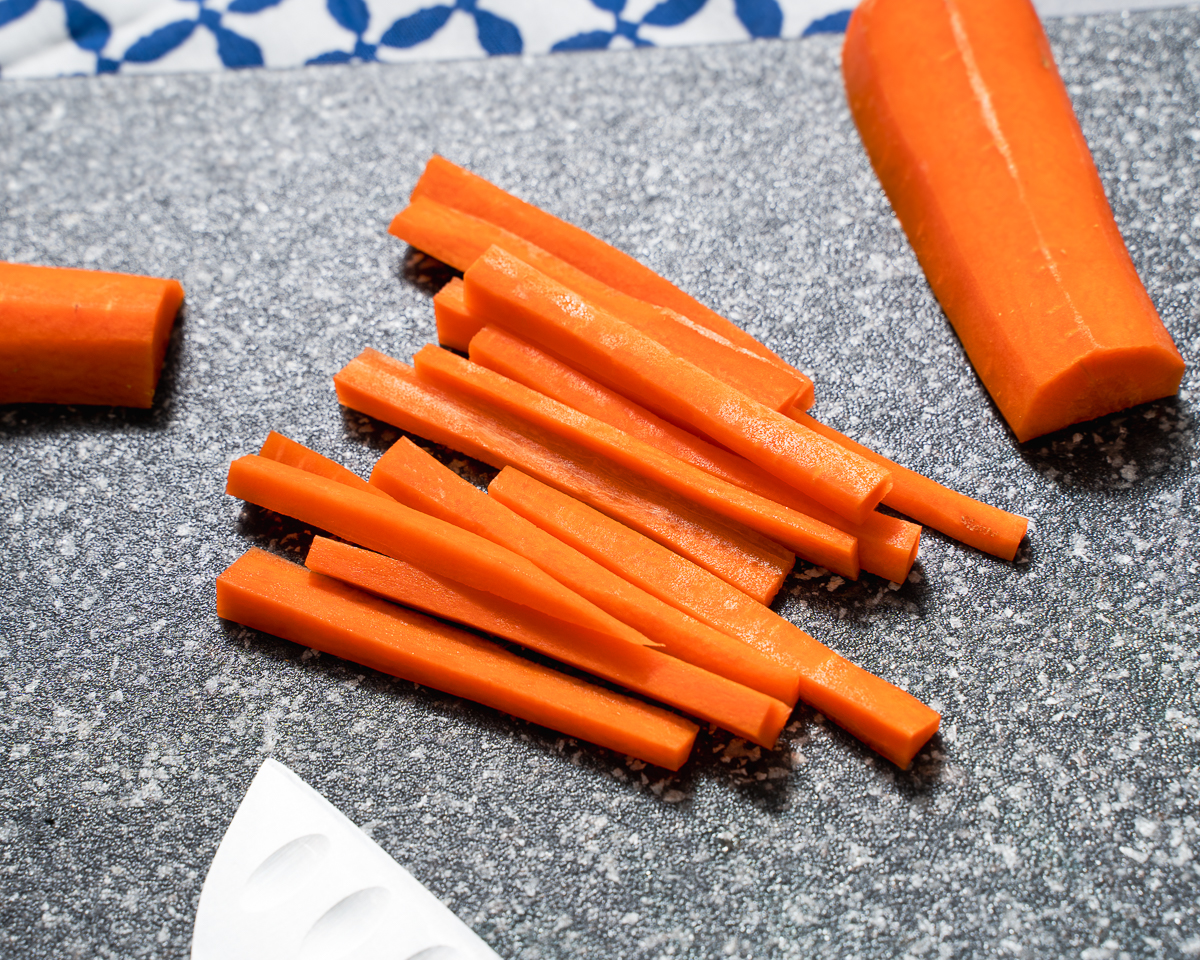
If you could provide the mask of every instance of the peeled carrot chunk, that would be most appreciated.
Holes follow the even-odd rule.
[[[260,456],[345,484],[355,489],[386,497],[381,490],[373,486],[345,467],[307,447],[272,430],[259,451]]]
[[[489,325],[478,332],[470,341],[470,360],[633,436],[669,455],[750,492],[842,530],[857,539],[861,569],[901,583],[907,578],[918,551],[921,529],[918,525],[873,511],[862,525],[853,524],[750,462],[668,422],[521,339]]]
[[[177,281],[114,273],[0,262],[0,403],[20,402],[116,405],[146,408],[151,407],[172,327],[185,293]]]
[[[439,343],[462,352],[466,352],[471,339],[481,327],[481,321],[471,316],[466,310],[462,294],[462,279],[454,276],[433,298],[436,323]]]
[[[792,372],[781,369],[757,353],[738,346],[672,310],[630,296],[615,289],[504,228],[419,196],[393,220],[390,231],[418,248],[464,272],[491,246],[497,246],[618,317],[650,338],[734,388],[777,411],[787,412],[805,392],[805,385]],[[486,315],[476,320],[487,322]]]
[[[338,581],[314,573],[253,547],[216,579],[218,616],[398,677],[474,701],[563,733],[677,771],[688,757],[698,730],[695,724],[668,711],[632,699],[524,659],[487,640],[374,597]]]
[[[616,317],[590,303],[503,250],[494,247],[473,263],[464,276],[464,296],[469,311],[487,317],[489,322],[528,339],[669,420],[678,419],[852,521],[861,524],[891,485],[886,471],[832,443],[734,389],[675,355]]]
[[[794,555],[753,531],[726,522],[662,488],[570,446],[511,421],[479,404],[469,404],[418,380],[412,368],[368,348],[333,377],[341,403],[498,468],[510,463],[551,485],[564,490],[692,560],[761,603],[769,603],[794,565]]]
[[[738,636],[766,654],[801,667],[801,698],[897,765],[906,768],[919,749],[939,727],[940,715],[902,690],[850,663],[769,609],[744,603],[721,581],[590,508],[511,469],[506,469],[490,484],[490,495],[603,565],[719,629]]]
[[[340,580],[390,600],[500,636],[686,712],[771,749],[791,714],[791,707],[761,693],[653,649],[629,646],[608,656],[594,651],[588,643],[563,642],[564,635],[581,629],[518,604],[428,573],[412,565],[318,536],[313,543],[305,563],[311,570]]]
[[[1185,365],[1140,281],[1120,234],[1035,9],[1028,0],[868,0],[857,7],[848,25],[842,65],[850,108],[866,150],[933,289],[979,375],[1019,441],[1177,392]]]
[[[632,257],[580,229],[517,198],[436,154],[429,161],[413,192],[411,200],[426,198],[498,225],[612,287],[635,298],[670,309],[736,345],[757,354],[796,377],[802,384],[802,393],[795,403],[805,410],[814,402],[812,381],[735,324],[711,310]]]

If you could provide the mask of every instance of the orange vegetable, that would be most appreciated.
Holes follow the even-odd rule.
[[[861,568],[899,583],[905,580],[917,555],[921,528],[915,524],[873,511],[862,525],[853,524],[748,461],[662,419],[528,343],[500,329],[488,325],[476,334],[469,344],[470,360],[629,434],[667,454],[737,486],[844,531],[857,539]]]
[[[420,196],[394,219],[389,231],[416,247],[464,272],[494,244],[598,306],[619,317],[667,349],[776,411],[785,412],[804,394],[804,385],[789,371],[779,368],[757,353],[739,347],[672,310],[626,295],[501,227]],[[486,323],[486,315],[476,319]]]
[[[520,657],[487,640],[384,601],[254,548],[250,550],[219,576],[216,583],[218,616],[398,677],[474,701],[573,736],[676,771],[686,761],[698,729],[695,724],[672,713],[607,690]]]
[[[888,469],[893,477],[894,485],[883,500],[886,505],[969,546],[1007,560],[1013,560],[1028,527],[1028,519],[972,499],[919,474],[898,465],[815,420],[803,412],[795,411],[792,415],[809,428]]]
[[[755,532],[729,524],[664,489],[565,444],[551,444],[526,425],[523,429],[480,404],[467,404],[419,380],[411,367],[368,349],[334,376],[338,397],[346,405],[496,467],[511,464],[571,494],[688,557],[760,602],[769,603],[794,563],[794,555]]]
[[[461,278],[455,277],[450,280],[433,298],[438,337],[439,342],[449,347],[465,353],[471,339],[480,328],[480,322],[467,313],[462,294],[463,287]]]
[[[426,572],[408,564],[321,537],[315,538],[305,564],[311,569],[399,603],[509,639],[646,696],[686,711],[765,747],[772,748],[792,709],[762,694],[656,650],[628,645],[611,657],[592,652],[590,643],[564,642],[562,636],[581,629],[523,606]]]
[[[528,339],[669,420],[682,422],[749,460],[848,519],[861,524],[891,485],[886,472],[757,402],[673,354],[612,315],[586,302],[559,284],[495,246],[475,262],[464,275],[464,296],[469,311],[487,317],[489,322]]]
[[[374,494],[263,457],[246,455],[230,465],[226,493],[320,528],[345,539],[485,591],[507,597],[564,620],[608,635],[614,644],[645,644],[645,638],[566,588],[525,559],[460,528]]]
[[[976,369],[1019,441],[1176,392],[1185,366],[1138,277],[1115,222],[1036,11],[1028,0],[865,0],[851,17],[842,56],[849,106],[872,163],[934,291]]]
[[[766,654],[801,668],[801,698],[899,766],[904,767],[940,725],[940,715],[905,692],[853,665],[765,607],[745,603],[722,582],[592,509],[511,469],[506,469],[490,484],[490,495],[606,567],[717,628],[736,635]]]
[[[174,321],[185,294],[178,281],[103,272],[0,262],[0,403],[22,402],[115,405],[150,408]]]
[[[796,403],[806,410],[813,399],[812,382],[806,375],[792,367],[739,327],[697,301],[635,259],[585,232],[523,201],[435,154],[429,161],[412,194],[412,200],[426,198],[502,227],[610,286],[635,298],[676,311],[694,323],[715,333],[739,347],[762,356],[800,381],[803,391]]]
[[[785,668],[640,589],[544,531],[461,478],[404,437],[382,455],[370,481],[403,504],[459,526],[523,556],[551,576],[661,646],[665,652],[794,706],[800,685],[796,671]]]
[[[279,462],[347,485],[355,489],[386,497],[383,492],[340,464],[272,430],[259,451],[259,456]]]
[[[603,422],[590,417],[503,376],[429,344],[413,358],[418,377],[446,391],[479,400],[551,434],[585,448],[663,486],[724,517],[758,531],[812,563],[823,566],[853,580],[859,574],[857,541],[846,533],[717,478]]]

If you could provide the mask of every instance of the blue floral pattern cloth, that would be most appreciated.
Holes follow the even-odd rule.
[[[728,42],[844,31],[853,0],[0,0],[0,77],[213,70],[249,67],[290,67],[306,64],[447,59],[496,55]]]

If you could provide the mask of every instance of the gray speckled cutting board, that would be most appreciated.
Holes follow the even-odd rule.
[[[931,294],[861,150],[840,89],[837,37],[795,42],[410,66],[0,84],[0,258],[178,276],[189,294],[153,411],[0,407],[0,955],[7,957],[185,957],[204,871],[257,765],[274,755],[315,785],[507,957],[1174,957],[1200,954],[1197,639],[1200,592],[1194,371],[1179,396],[1018,447],[988,400]],[[800,567],[776,606],[837,650],[943,710],[943,731],[903,773],[803,707],[774,753],[703,732],[694,760],[675,777],[490,711],[217,620],[212,579],[250,544],[301,551],[305,533],[223,495],[225,465],[277,428],[366,474],[388,432],[337,405],[329,376],[367,344],[405,358],[435,334],[426,270],[384,229],[435,150],[629,250],[748,328],[816,378],[819,415],[911,466],[1035,521],[1017,564],[1000,563],[927,532],[914,576],[898,589],[870,576],[852,584]],[[1136,264],[1186,359],[1200,362],[1200,14],[1184,10],[1051,23],[1053,44]]]

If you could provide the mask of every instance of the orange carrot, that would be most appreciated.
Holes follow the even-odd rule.
[[[345,484],[355,489],[387,497],[383,492],[340,464],[272,430],[259,451],[260,456]]]
[[[573,736],[676,771],[686,761],[698,729],[695,724],[672,713],[604,689],[520,657],[487,640],[378,599],[253,547],[216,579],[218,616],[398,677],[474,701]]]
[[[790,414],[810,429],[889,470],[895,483],[884,499],[885,505],[976,549],[1007,560],[1013,560],[1028,527],[1027,519],[970,498],[893,462],[821,423],[797,409]]]
[[[603,565],[721,630],[733,633],[769,655],[801,667],[801,698],[902,768],[907,766],[920,748],[938,728],[940,715],[898,688],[853,665],[765,607],[744,603],[719,580],[592,509],[509,468],[491,482],[490,495]]]
[[[739,327],[697,301],[633,258],[585,232],[509,194],[485,180],[436,155],[429,160],[411,199],[427,198],[502,227],[612,287],[633,297],[673,310],[740,347],[758,354],[797,378],[803,384],[803,393],[796,403],[805,409],[812,405],[813,384],[806,375],[788,364]]]
[[[656,650],[628,645],[613,657],[594,654],[587,642],[564,642],[562,636],[581,629],[518,604],[429,573],[405,563],[318,536],[313,543],[305,563],[311,570],[343,581],[379,596],[510,640],[703,719],[770,749],[790,716],[791,708],[758,692]]]
[[[1140,281],[1119,232],[1036,11],[1028,0],[868,0],[857,7],[848,27],[842,65],[851,111],[872,163],[934,291],[988,391],[1020,441],[1177,392],[1185,365]]]
[[[544,531],[461,478],[404,437],[380,458],[370,480],[399,502],[460,527],[521,555],[563,584],[656,643],[669,654],[793,705],[798,697],[799,679],[796,670],[784,668],[742,643],[698,621],[639,588]]]
[[[389,231],[440,260],[465,271],[492,246],[498,246],[598,306],[619,317],[672,352],[774,410],[785,413],[804,393],[805,385],[790,372],[781,369],[757,353],[740,347],[672,310],[624,294],[505,229],[420,196],[394,219]]]
[[[760,602],[769,603],[793,565],[795,556],[755,532],[729,524],[664,489],[565,444],[550,445],[527,426],[522,429],[481,405],[464,403],[418,380],[411,367],[368,349],[334,376],[338,396],[341,403],[496,467],[511,464],[579,498],[699,564]]]
[[[753,462],[848,519],[861,524],[891,485],[886,472],[753,400],[676,356],[612,315],[587,303],[569,290],[495,246],[471,266],[464,276],[464,296],[469,311],[488,317],[488,321],[531,340],[669,420],[679,420]]]
[[[524,558],[457,527],[381,497],[263,457],[246,455],[230,465],[226,493],[328,531],[335,535],[485,591],[499,594],[575,624],[584,626],[609,636],[614,644],[645,644],[649,641],[557,582]]]
[[[0,262],[0,403],[23,402],[116,405],[150,408],[174,321],[185,292],[177,281],[113,273]]]
[[[471,360],[631,435],[661,451],[753,493],[842,530],[857,538],[862,569],[896,582],[904,582],[918,553],[920,526],[874,511],[861,526],[849,522],[750,462],[660,418],[525,341],[495,327],[486,326],[473,337],[469,346]]]
[[[436,323],[439,342],[458,351],[466,352],[471,339],[480,328],[481,322],[467,313],[462,294],[463,287],[461,278],[454,277],[433,296]]]
[[[637,474],[654,481],[728,519],[743,524],[780,543],[811,563],[823,566],[847,578],[856,579],[859,574],[857,541],[846,533],[717,478],[627,434],[490,370],[429,344],[413,358],[418,377],[447,392],[482,401],[503,412],[608,459]]]

